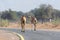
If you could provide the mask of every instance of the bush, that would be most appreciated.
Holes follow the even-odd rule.
[[[7,27],[9,25],[9,21],[6,19],[4,20],[3,18],[0,23],[0,26],[3,27]]]

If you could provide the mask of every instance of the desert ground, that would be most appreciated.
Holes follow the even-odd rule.
[[[37,26],[36,29],[60,29],[60,24],[54,24],[49,22],[43,23],[43,24],[39,22],[38,24],[37,22]],[[5,28],[21,28],[21,27],[20,23],[14,22],[16,23],[8,23],[10,24],[6,27],[2,27]],[[33,25],[30,23],[31,24],[26,23],[25,28],[26,29],[33,29]]]

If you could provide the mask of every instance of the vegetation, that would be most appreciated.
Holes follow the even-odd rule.
[[[3,24],[4,26],[6,22],[7,23],[6,26],[8,23],[8,21],[18,21],[19,20],[20,22],[20,18],[23,14],[24,15],[28,18],[27,19],[29,19],[29,16],[34,16],[38,19],[37,20],[43,23],[49,21],[51,20],[49,19],[56,20],[52,22],[54,22],[60,19],[60,10],[56,9],[53,8],[50,4],[46,5],[47,4],[42,4],[38,7],[40,8],[36,8],[28,12],[24,13],[21,11],[17,11],[19,12],[15,11],[11,10],[11,9],[0,12],[0,22],[2,18],[3,19],[1,25]],[[28,21],[29,21],[30,20],[28,20]]]
[[[7,27],[9,25],[9,21],[7,19],[3,20],[3,18],[0,22],[0,26],[3,27]]]

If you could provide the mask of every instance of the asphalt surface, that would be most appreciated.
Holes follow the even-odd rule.
[[[0,28],[0,30],[3,30],[12,32],[16,32],[20,34],[24,37],[25,40],[60,40],[60,31],[47,31],[39,30],[35,31],[31,30],[26,30],[25,32],[21,32],[21,29],[15,29],[11,28],[13,29],[9,28]]]

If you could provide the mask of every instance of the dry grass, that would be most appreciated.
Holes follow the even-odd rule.
[[[56,24],[48,23],[49,22],[42,24],[41,23],[37,23],[37,27],[35,28],[40,29],[60,29],[60,24],[54,25]],[[10,24],[6,27],[9,28],[21,28],[21,25],[18,23],[8,23]],[[31,24],[26,24],[25,27],[27,29],[32,29],[33,27],[33,25]]]

